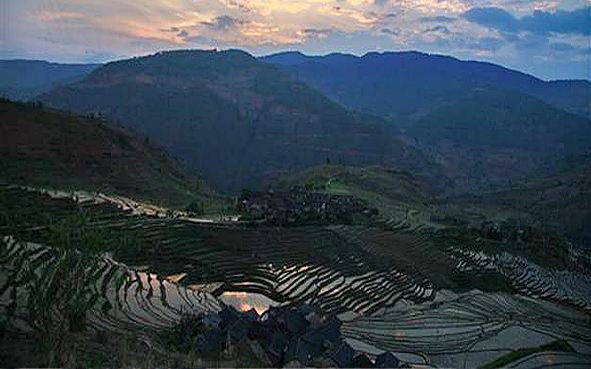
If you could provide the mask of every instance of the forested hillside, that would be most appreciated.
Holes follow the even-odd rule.
[[[204,187],[202,181],[187,176],[182,166],[164,150],[154,145],[146,138],[127,128],[110,124],[99,118],[79,116],[68,112],[48,109],[34,103],[16,103],[0,99],[0,179],[2,183],[76,190],[101,191],[183,208],[195,200],[208,204],[216,201],[217,195]]]
[[[272,66],[261,62],[245,52],[234,50],[220,52],[190,50],[160,53],[151,56],[110,63],[92,73],[80,82],[58,88],[42,96],[41,100],[55,107],[71,109],[86,114],[95,113],[137,129],[178,156],[190,171],[203,173],[204,177],[223,189],[239,189],[245,186],[257,187],[278,176],[329,161],[351,164],[400,163],[424,170],[428,165],[419,152],[403,140],[394,138],[392,128],[382,119],[346,110],[302,82],[295,81]]]

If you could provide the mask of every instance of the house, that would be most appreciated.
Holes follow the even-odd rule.
[[[377,368],[395,368],[399,367],[400,361],[390,352],[384,352],[376,357],[376,361],[375,366]]]
[[[333,346],[328,352],[324,355],[334,361],[338,366],[342,368],[347,367],[352,363],[354,356],[355,352],[353,348],[348,344],[345,341],[341,340],[338,344]]]
[[[361,354],[354,357],[350,365],[351,368],[374,368],[375,366],[373,362],[364,354]]]
[[[278,317],[278,321],[283,324],[286,330],[292,335],[297,336],[305,333],[308,327],[309,323],[308,321],[302,314],[295,310],[290,309],[283,312],[283,314]]]

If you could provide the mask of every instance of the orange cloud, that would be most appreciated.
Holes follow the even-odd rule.
[[[368,15],[361,11],[351,8],[344,8],[336,6],[324,6],[317,9],[319,13],[328,15],[336,17],[346,17],[360,24],[366,25],[375,23],[379,20],[375,16],[373,17]]]
[[[219,0],[228,8],[234,10],[251,11],[256,12],[262,15],[267,16],[273,13],[282,13],[297,14],[313,8],[318,5],[325,5],[333,3],[333,0],[295,0],[291,1],[281,0]]]
[[[82,13],[67,11],[55,11],[45,10],[47,11],[42,11],[35,16],[36,20],[44,22],[49,22],[61,20],[74,19],[82,19],[86,16]]]
[[[471,6],[461,1],[457,0],[401,0],[400,2],[406,7],[410,9],[414,9],[419,10],[426,13],[439,13],[443,12],[456,13],[462,13],[470,9]]]

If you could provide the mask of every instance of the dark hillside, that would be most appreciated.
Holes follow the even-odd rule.
[[[369,53],[361,57],[339,54],[320,56],[307,56],[300,53],[283,53],[261,58],[266,62],[276,65],[294,77],[307,83],[352,109],[389,118],[394,126],[402,130],[403,135],[417,140],[414,145],[425,153],[426,157],[441,166],[443,175],[448,181],[437,181],[448,194],[482,190],[490,186],[505,185],[522,178],[541,167],[552,167],[556,160],[567,155],[587,154],[591,146],[591,121],[587,119],[591,97],[591,81],[558,81],[546,82],[529,75],[493,64],[471,61],[462,61],[451,57],[413,52],[382,53]]]
[[[556,168],[548,169],[540,169],[535,175],[514,183],[510,188],[484,192],[480,195],[464,196],[449,199],[446,201],[466,208],[475,206],[496,211],[509,209],[517,210],[539,224],[548,225],[557,230],[560,234],[576,241],[584,246],[589,247],[591,243],[591,156],[579,156],[577,157],[568,157],[560,161]]]
[[[80,116],[62,111],[50,110],[31,103],[17,103],[0,100],[0,179],[3,183],[36,186],[49,186],[63,189],[98,190],[169,205],[184,207],[193,200],[210,201],[198,187],[199,183],[185,175],[183,168],[162,149],[154,146],[145,138],[139,136],[129,129],[109,124],[100,119]]]
[[[585,151],[591,141],[591,121],[555,108],[533,97],[519,93],[494,89],[481,88],[470,91],[465,98],[435,110],[416,122],[408,131],[412,136],[419,136],[431,143],[443,140],[449,140],[473,147],[503,147],[534,151],[554,152],[559,145],[565,153]]]
[[[591,121],[555,108],[529,95],[495,89],[476,89],[467,94],[463,99],[435,110],[417,121],[406,132],[411,136],[421,138],[424,149],[442,165],[447,177],[455,179],[456,193],[468,190],[474,190],[492,185],[506,185],[517,179],[523,178],[543,168],[553,167],[556,161],[567,156],[591,152]]]
[[[99,114],[137,129],[178,156],[191,172],[203,173],[205,178],[223,189],[239,189],[245,186],[257,187],[281,174],[290,173],[329,160],[345,162],[349,164],[388,163],[394,160],[425,168],[428,164],[413,147],[392,138],[392,130],[382,119],[348,111],[306,85],[293,80],[273,66],[261,62],[245,52],[234,50],[220,52],[188,50],[161,53],[151,56],[110,63],[92,73],[81,82],[58,88],[40,98],[54,107],[71,109],[78,112]]]

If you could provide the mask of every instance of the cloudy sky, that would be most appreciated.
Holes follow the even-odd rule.
[[[539,1],[505,0],[0,0],[0,58],[41,59],[64,62],[101,62],[176,48],[240,48],[257,55],[289,50],[298,50],[308,54],[322,54],[342,52],[360,55],[370,51],[390,51],[411,50],[450,55],[463,59],[489,61],[527,72],[544,79],[573,78],[591,79],[591,0]]]

